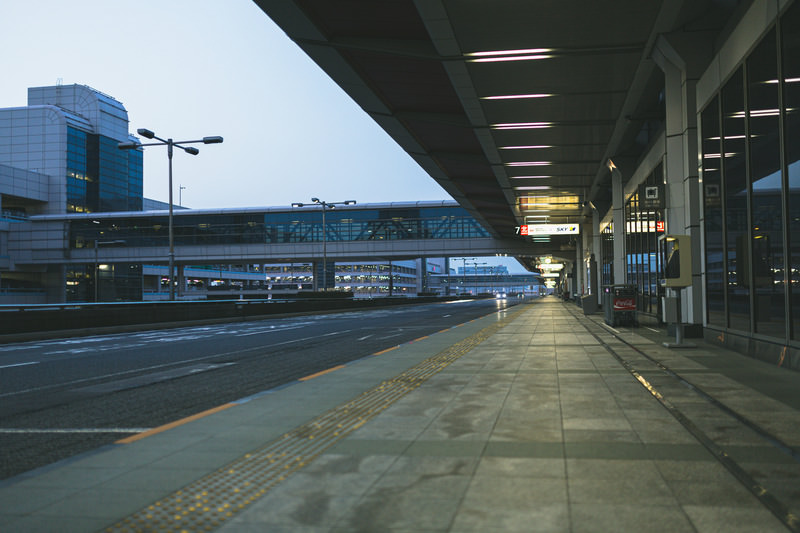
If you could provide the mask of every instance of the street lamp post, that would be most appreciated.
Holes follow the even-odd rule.
[[[335,205],[354,205],[358,202],[354,200],[350,200],[338,202],[327,202],[315,197],[310,200],[314,202],[322,207],[322,221],[323,265],[323,276],[322,274],[323,285],[322,290],[327,292],[327,282],[326,284],[327,271],[326,228],[326,210],[331,209],[335,209]],[[291,204],[294,207],[303,207],[307,204],[300,202],[296,202]],[[334,274],[334,289],[335,287],[335,272]]]
[[[172,165],[173,147],[176,147],[191,155],[196,155],[200,152],[197,148],[184,146],[182,145],[199,143],[206,144],[217,144],[223,142],[223,137],[219,136],[208,136],[198,140],[175,141],[171,138],[163,139],[155,135],[153,131],[141,128],[136,130],[138,134],[148,139],[156,139],[160,142],[149,143],[127,142],[118,144],[118,149],[136,149],[147,146],[167,146],[167,150],[169,165],[168,181],[169,193],[169,215],[168,219],[169,245],[169,300],[173,301],[175,297],[174,274],[174,261],[175,257],[174,250],[173,213],[173,178]]]
[[[469,259],[471,261],[477,259],[475,258],[470,258],[462,257],[461,259],[463,263],[463,292],[466,293],[467,289],[467,275],[466,264]]]
[[[475,285],[475,293],[476,297],[479,293],[478,288],[479,290],[478,282],[479,284],[478,275],[478,265],[482,266],[487,264],[488,263],[484,262],[479,263],[475,261],[473,261],[475,272],[475,279],[474,277]]]

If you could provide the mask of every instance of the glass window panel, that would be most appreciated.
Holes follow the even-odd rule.
[[[774,29],[763,40],[747,60],[751,189],[752,228],[751,253],[755,327],[755,332],[785,338],[785,304],[782,202],[782,179],[780,155],[779,85],[773,81],[778,78],[776,36]]]
[[[719,102],[716,96],[701,114],[702,141],[702,168],[704,208],[706,295],[706,311],[708,324],[722,327],[726,326],[724,301],[725,281],[723,237],[723,208],[721,200],[721,150]]]
[[[726,260],[727,278],[726,285],[729,325],[733,329],[750,331],[750,259],[748,233],[747,188],[744,97],[742,68],[740,67],[730,80],[726,83],[722,91],[722,152],[719,157],[722,163],[724,186],[726,233]]]
[[[790,257],[790,293],[792,324],[792,339],[800,338],[800,3],[796,2],[781,19],[782,52],[783,103],[785,110],[785,136],[784,143],[785,157],[788,173],[788,234]]]

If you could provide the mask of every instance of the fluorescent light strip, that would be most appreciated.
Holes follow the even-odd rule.
[[[481,97],[481,99],[488,100],[496,100],[517,99],[521,99],[544,98],[553,96],[553,94],[518,94],[516,95],[505,95],[489,96]]]
[[[491,128],[499,130],[526,129],[535,129],[548,128],[552,126],[552,123],[548,122],[530,122],[526,123],[502,123],[494,124],[490,125]]]
[[[528,149],[541,149],[552,148],[552,145],[522,145],[518,146],[503,146],[498,149],[505,150]]]
[[[463,55],[470,57],[504,56],[513,55],[543,54],[544,53],[552,52],[554,49],[546,48],[534,48],[530,49],[516,49],[493,51],[487,51],[467,53]]]
[[[552,188],[549,186],[520,186],[516,187],[513,187],[514,190],[549,190]]]
[[[788,78],[783,81],[786,83],[800,83],[800,78]],[[774,79],[773,80],[769,80],[761,83],[770,84],[778,84],[780,80]]]
[[[505,163],[504,166],[515,167],[531,167],[544,166],[548,166],[552,164],[552,162],[546,161],[530,161],[528,162],[517,162]]]
[[[509,179],[544,179],[551,178],[554,176],[548,175],[523,175],[521,176],[509,176]]]

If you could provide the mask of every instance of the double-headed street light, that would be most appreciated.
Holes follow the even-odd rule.
[[[354,200],[350,200],[338,202],[329,202],[323,201],[317,198],[312,198],[311,201],[321,206],[322,208],[322,220],[323,254],[323,273],[322,277],[323,283],[323,291],[327,291],[327,281],[326,283],[327,274],[326,227],[326,222],[325,218],[326,210],[331,209],[335,209],[335,205],[354,205],[358,202]],[[297,201],[296,203],[292,203],[292,207],[304,207],[306,204]],[[335,272],[334,274],[334,289],[335,287]]]
[[[186,144],[217,144],[223,142],[223,137],[219,136],[208,136],[197,140],[175,141],[171,138],[167,139],[163,139],[155,135],[153,131],[141,128],[136,132],[143,137],[160,141],[151,143],[126,142],[117,144],[119,149],[136,149],[147,146],[157,146],[166,145],[167,149],[169,164],[169,220],[168,224],[169,238],[169,301],[175,300],[174,273],[174,245],[173,222],[173,189],[172,166],[173,147],[176,147],[191,155],[197,155],[199,152],[198,148],[182,146]]]

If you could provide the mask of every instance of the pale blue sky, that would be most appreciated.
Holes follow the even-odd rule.
[[[28,87],[74,83],[88,85],[121,100],[128,112],[131,132],[143,127],[155,131],[158,136],[183,140],[218,134],[226,138],[223,145],[200,146],[200,155],[194,157],[178,152],[174,161],[175,202],[181,192],[183,204],[194,208],[278,206],[307,201],[313,196],[329,201],[356,199],[360,203],[451,199],[447,194],[250,0],[138,0],[130,3],[113,0],[4,0],[0,6],[0,107],[25,106]],[[144,157],[144,196],[167,201],[167,159],[163,148],[149,148]]]

